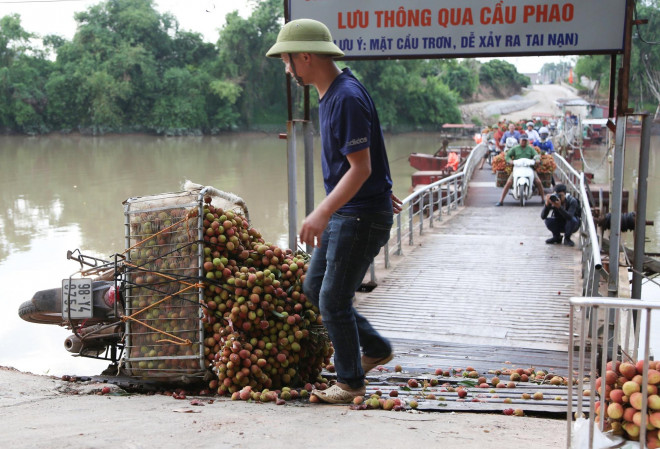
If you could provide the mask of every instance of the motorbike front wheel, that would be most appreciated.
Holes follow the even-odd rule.
[[[19,308],[18,314],[20,318],[26,321],[39,324],[46,324],[65,325],[69,322],[62,315],[62,292],[61,288],[54,288],[36,292],[32,299],[21,304]],[[83,320],[89,325],[102,322],[107,322],[114,314],[114,310],[112,306],[105,303],[104,298],[105,293],[112,287],[113,282],[103,281],[93,281],[92,288],[93,292],[94,316]]]
[[[62,318],[61,311],[47,310],[43,310],[36,304],[31,301],[25,301],[20,305],[18,313],[20,318],[26,321],[39,324],[54,324],[58,325],[62,323]]]
[[[522,190],[523,191],[519,192],[520,196],[520,203],[521,207],[524,207],[525,206],[529,188],[527,185],[523,185],[525,186],[522,186]]]

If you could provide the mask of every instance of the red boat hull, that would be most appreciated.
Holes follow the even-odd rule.
[[[446,168],[448,160],[448,157],[440,157],[434,156],[430,154],[420,153],[411,153],[409,157],[409,162],[412,167],[418,170],[427,171],[433,171],[442,170]]]
[[[412,184],[413,188],[418,185],[426,185],[431,184],[444,178],[451,174],[451,171],[447,170],[431,170],[427,171],[418,171],[412,174]]]

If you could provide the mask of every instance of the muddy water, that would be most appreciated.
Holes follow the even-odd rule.
[[[36,372],[94,374],[106,365],[102,362],[86,359],[74,359],[63,349],[63,340],[69,335],[65,329],[27,323],[17,317],[18,306],[37,290],[55,287],[78,269],[74,263],[66,260],[66,251],[79,248],[88,254],[106,258],[124,250],[122,201],[130,197],[177,191],[185,180],[216,187],[243,197],[249,207],[252,223],[268,240],[286,248],[288,231],[286,141],[278,140],[276,133],[192,138],[160,138],[148,136],[128,136],[96,138],[73,136],[59,136],[35,138],[0,136],[0,284],[3,292],[0,306],[0,364]],[[393,136],[388,140],[395,194],[403,198],[408,194],[412,170],[407,161],[409,152],[433,152],[440,146],[440,139],[435,135]],[[304,216],[302,141],[299,145],[299,218]],[[317,202],[324,196],[318,162],[315,174]]]
[[[62,374],[66,373],[97,374],[105,363],[87,359],[74,359],[63,349],[63,341],[69,333],[64,329],[26,323],[17,317],[18,306],[37,290],[54,287],[77,270],[76,264],[66,260],[66,250],[79,248],[90,255],[105,257],[124,250],[122,201],[130,197],[176,191],[186,179],[241,195],[249,206],[252,223],[268,240],[287,247],[287,203],[286,142],[273,135],[253,134],[190,138],[162,138],[146,136],[114,136],[99,138],[72,136],[32,137],[0,137],[0,283],[3,292],[0,304],[0,364],[38,373]],[[402,198],[409,193],[412,170],[406,159],[411,152],[432,153],[440,146],[440,137],[428,134],[386,136],[396,195]],[[659,226],[647,229],[650,239],[647,251],[659,252],[660,232],[660,140],[656,135],[653,139],[649,185],[649,219],[654,219]],[[586,152],[586,159],[607,176],[607,160],[601,164],[602,151]],[[636,152],[628,151],[626,185],[630,188],[637,165]],[[324,196],[318,157],[320,145],[316,141],[316,203]],[[299,218],[303,217],[303,157],[299,154]],[[631,147],[639,147],[632,138]]]

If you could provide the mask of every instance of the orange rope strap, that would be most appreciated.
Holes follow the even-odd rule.
[[[173,339],[160,339],[155,342],[168,342],[179,345],[192,345],[191,339],[183,339],[167,332],[149,325],[145,322],[138,320],[135,316],[169,299],[190,289],[195,288],[204,287],[203,283],[196,283],[192,284],[165,274],[160,272],[146,271],[145,269],[145,273],[154,274],[173,281],[175,281],[188,286],[172,294],[167,296],[158,301],[139,310],[130,315],[121,316],[122,323],[131,320],[137,322],[152,330],[172,338]],[[167,231],[185,221],[186,225],[186,233],[189,233],[189,227],[188,222],[192,217],[186,217],[181,220],[151,235],[143,240],[138,242],[124,251],[124,254],[137,247],[143,244],[147,241]],[[139,268],[135,265],[124,261],[124,265],[135,268]]]
[[[170,276],[162,272],[145,270],[140,270],[141,271],[146,274],[153,274],[162,277],[171,281],[176,281],[182,284],[190,286],[195,286],[199,287],[201,284],[192,284],[181,279],[175,278],[177,277]],[[136,265],[128,262],[124,262],[124,265],[129,267],[134,268],[139,270],[140,268]]]
[[[197,217],[187,217],[165,228],[161,229],[161,230],[138,242],[132,246],[125,250],[123,254],[127,253],[131,250],[141,245],[147,241],[167,231],[185,221],[186,223],[186,229],[188,232],[188,221],[191,219]]]
[[[121,317],[121,321],[126,322],[127,320],[131,320],[141,324],[150,329],[177,340],[179,342],[168,339],[157,340],[157,342],[165,341],[181,345],[189,345],[193,343],[188,339],[183,339],[160,329],[158,329],[149,325],[145,322],[138,320],[135,316],[167,300],[190,289],[203,286],[203,284],[191,284],[171,295],[169,295],[137,311],[130,315],[125,315]]]

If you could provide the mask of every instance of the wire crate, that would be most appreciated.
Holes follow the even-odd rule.
[[[126,333],[125,368],[128,374],[135,377],[172,382],[180,381],[188,382],[203,378],[208,371],[204,359],[202,312],[203,286],[201,282],[203,254],[203,193],[200,187],[188,191],[133,198],[124,201],[126,259],[124,272],[126,311]]]

